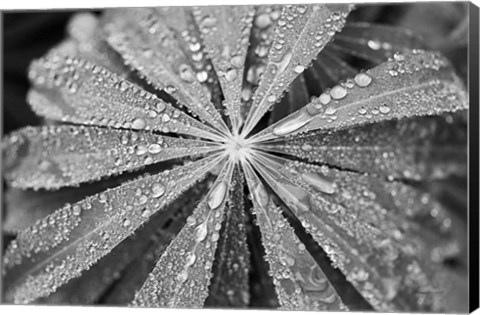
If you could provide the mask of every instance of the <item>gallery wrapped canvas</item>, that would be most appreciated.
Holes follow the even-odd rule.
[[[15,304],[120,305],[139,307],[197,308],[204,307],[339,311],[465,312],[468,308],[467,177],[467,140],[469,97],[467,86],[468,3],[367,4],[322,4],[120,8],[69,13],[26,13],[19,24],[18,13],[5,13],[4,34],[6,40],[21,42],[21,31],[31,35],[21,44],[6,47],[4,84],[15,88],[14,73],[22,78],[23,64],[28,64],[28,86],[4,97],[4,113],[9,120],[2,143],[4,180],[2,302]],[[18,47],[35,47],[34,37],[55,43],[41,46],[23,61],[18,56]],[[41,32],[29,19],[55,24],[57,33]]]

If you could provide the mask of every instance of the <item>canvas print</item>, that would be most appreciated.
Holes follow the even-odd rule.
[[[2,304],[96,305],[177,308],[237,308],[324,311],[441,312],[466,312],[468,308],[467,175],[469,9],[474,7],[467,2],[417,3],[256,5],[177,7],[116,8],[69,11],[3,12],[4,83],[2,169],[4,183],[2,213]]]

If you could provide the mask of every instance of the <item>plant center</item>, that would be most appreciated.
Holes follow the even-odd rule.
[[[231,160],[235,162],[244,161],[248,159],[250,154],[252,153],[251,142],[240,135],[230,135],[226,140],[224,147],[226,156],[227,154]]]

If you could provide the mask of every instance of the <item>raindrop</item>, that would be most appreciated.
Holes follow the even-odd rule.
[[[201,242],[206,238],[207,234],[207,223],[205,220],[205,222],[199,225],[196,229],[196,238],[197,242]]]
[[[325,114],[328,115],[332,115],[336,113],[337,109],[333,107],[329,106],[331,107],[329,107],[325,110]]]
[[[372,78],[368,75],[365,73],[360,73],[355,76],[354,80],[357,85],[361,87],[365,87],[369,85],[372,81]]]
[[[166,114],[163,114],[162,118],[162,122],[166,122],[165,123],[169,121],[170,121],[170,117],[169,115],[165,113]]]
[[[269,15],[267,13],[263,13],[256,17],[255,22],[254,21],[255,26],[261,29],[263,29],[271,25],[272,22]]]
[[[156,183],[151,186],[152,197],[154,198],[158,198],[162,196],[165,192],[165,190],[166,190],[164,185],[160,183]]]
[[[292,52],[289,50],[285,52],[281,59],[282,60],[279,60],[277,64],[278,72],[280,73],[284,72],[290,63],[292,56]]]
[[[227,183],[223,181],[222,181],[216,185],[212,190],[209,196],[207,201],[208,205],[211,209],[215,209],[219,207],[222,203],[224,199],[227,192]]]
[[[382,48],[380,47],[382,47],[380,42],[376,40],[369,40],[367,44],[369,48],[373,49],[374,50],[378,50]]]
[[[293,70],[297,73],[299,74],[303,72],[305,69],[306,68],[300,65],[296,65],[298,66],[295,66]]]
[[[314,148],[309,144],[303,144],[301,147],[302,150],[308,152],[312,150]]]
[[[72,209],[72,212],[75,216],[79,216],[81,213],[82,209],[80,205],[74,205]]]
[[[330,94],[333,99],[340,99],[344,98],[347,94],[347,90],[343,87],[339,85],[338,85],[336,86],[335,86],[331,89]]]
[[[217,22],[216,18],[209,16],[207,16],[203,18],[201,22],[201,26],[206,28],[210,28],[214,26]]]
[[[194,264],[196,260],[196,255],[192,252],[187,255],[185,266],[190,266]]]
[[[236,56],[232,57],[231,61],[229,62],[233,65],[232,66],[238,69],[242,68],[243,64],[243,60],[242,56],[238,55],[240,56]]]
[[[273,134],[278,135],[280,136],[289,134],[299,129],[308,123],[313,118],[308,115],[308,114],[304,112],[301,112],[298,114],[290,117],[283,121],[280,125],[276,126],[273,130]]]
[[[322,93],[319,97],[318,99],[323,105],[327,105],[331,100],[331,98],[330,94],[326,93]]]
[[[208,73],[205,71],[201,71],[196,74],[196,76],[198,81],[202,83],[206,82],[208,78]]]
[[[230,82],[236,79],[237,75],[237,70],[233,69],[228,69],[225,74],[225,76],[226,80]]]
[[[268,206],[269,200],[269,196],[263,185],[259,183],[256,187],[253,192],[255,194],[255,198],[261,207],[265,208]]]
[[[379,109],[380,113],[385,114],[389,113],[391,109],[385,104],[384,104],[380,106]]]
[[[139,155],[139,156],[144,154],[147,153],[147,147],[145,145],[141,144],[140,144],[136,146],[136,154]]]
[[[315,173],[305,173],[301,175],[303,179],[316,190],[327,194],[331,194],[335,193],[336,189],[336,184],[327,179],[320,176],[319,174]]]
[[[272,103],[276,101],[276,96],[272,94],[273,95],[270,95],[267,99],[268,102]]]
[[[146,121],[142,118],[136,118],[132,123],[132,128],[135,129],[140,130],[145,128],[146,126]]]
[[[180,283],[183,283],[187,281],[188,277],[188,270],[184,269],[186,270],[184,270],[180,273],[178,274],[177,279]]]
[[[152,154],[157,154],[161,152],[162,147],[158,144],[154,143],[156,144],[150,144],[148,148],[148,152]]]

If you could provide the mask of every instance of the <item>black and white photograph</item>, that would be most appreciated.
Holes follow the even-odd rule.
[[[2,111],[1,304],[185,309],[266,310],[344,312],[469,313],[478,306],[478,186],[478,152],[478,123],[478,6],[467,1],[435,2],[327,3],[165,6],[88,8],[2,11]],[[470,140],[476,139],[476,149],[470,148]]]

